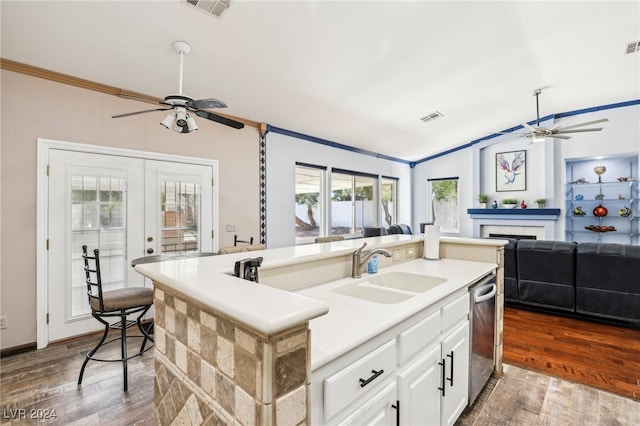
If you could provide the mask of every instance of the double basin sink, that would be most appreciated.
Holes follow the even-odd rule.
[[[441,277],[424,275],[405,272],[387,272],[374,275],[346,284],[342,285],[331,290],[336,293],[374,302],[388,304],[393,304],[401,302],[432,289],[448,280]]]

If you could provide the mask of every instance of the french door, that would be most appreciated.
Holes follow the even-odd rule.
[[[82,246],[87,244],[89,252],[100,249],[102,279],[105,290],[134,286],[151,285],[131,267],[131,261],[139,257],[162,254],[170,256],[193,252],[213,250],[213,166],[54,149],[49,149],[48,207],[47,220],[49,251],[48,249],[47,289],[48,342],[91,332],[102,327],[90,314],[83,268]]]

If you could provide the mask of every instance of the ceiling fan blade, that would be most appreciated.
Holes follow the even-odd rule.
[[[582,127],[605,122],[608,122],[608,119],[604,118],[604,119],[595,120],[593,121],[580,123],[569,126],[563,127],[558,127],[558,130],[562,130],[563,131],[568,129],[572,129],[578,127]]]
[[[567,134],[571,133],[588,132],[600,131],[604,129],[602,128],[592,128],[588,129],[576,129],[570,130],[562,129],[558,131],[553,132],[554,136],[556,134]]]
[[[244,128],[244,124],[242,123],[225,117],[202,110],[199,110],[194,113],[199,116],[206,119],[223,124],[236,129],[240,129]]]
[[[522,125],[526,130],[530,132],[534,132],[535,130],[534,128],[527,123],[525,122],[523,122]]]
[[[566,140],[571,139],[571,136],[569,136],[559,135],[554,133],[554,134],[548,136],[544,136],[546,137],[560,139]]]
[[[155,109],[147,110],[135,112],[122,114],[112,116],[112,118],[119,118],[142,114],[150,112],[159,111],[171,110],[173,108],[159,108]]]
[[[194,100],[186,104],[193,109],[200,109],[221,108],[225,108],[228,106],[223,102],[214,98],[207,98],[209,99]]]

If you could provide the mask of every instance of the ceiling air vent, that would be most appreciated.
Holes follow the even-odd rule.
[[[443,115],[443,114],[437,111],[434,112],[423,117],[420,119],[424,122],[430,122],[438,119],[444,116]]]
[[[626,54],[630,54],[635,52],[639,52],[640,50],[640,41],[635,41],[633,42],[627,43],[625,51]]]
[[[227,9],[230,6],[231,0],[183,0],[182,2],[189,5],[194,7],[203,12],[213,15],[218,18],[221,18],[223,14]]]

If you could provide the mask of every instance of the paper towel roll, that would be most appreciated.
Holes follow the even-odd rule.
[[[424,246],[423,257],[426,259],[436,260],[439,259],[440,225],[426,225],[424,228]]]

